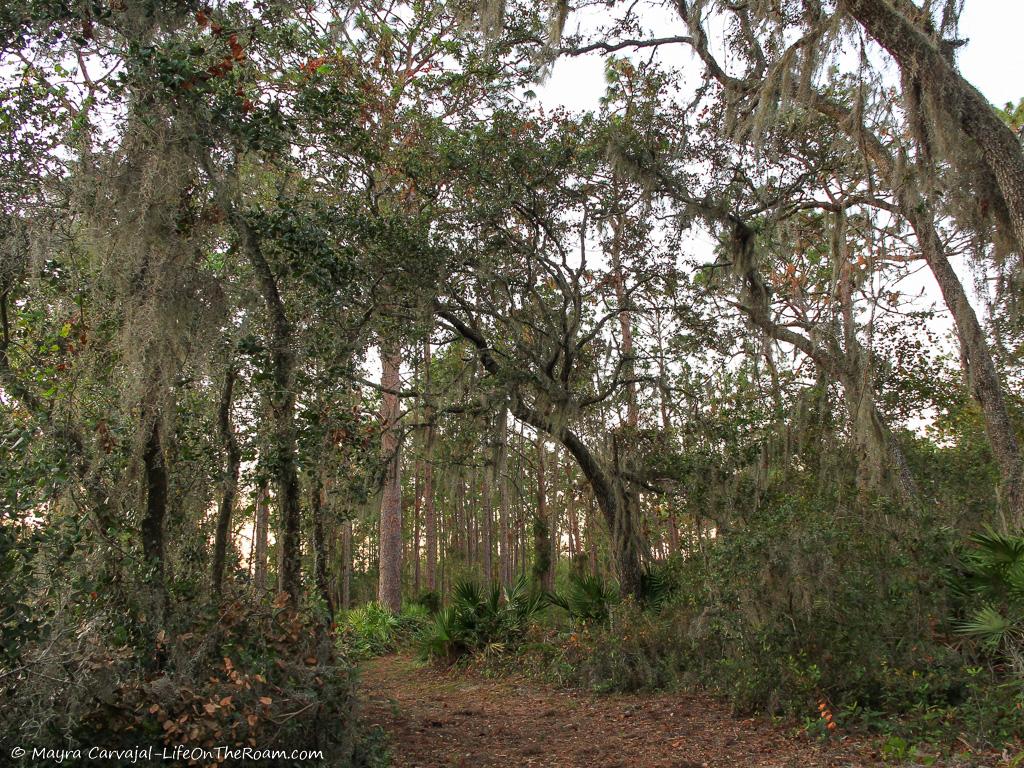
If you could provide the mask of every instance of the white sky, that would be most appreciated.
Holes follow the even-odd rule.
[[[962,73],[996,105],[1001,106],[1008,101],[1015,102],[1024,95],[1024,46],[1020,35],[1024,27],[1024,2],[1020,0],[967,0],[961,22],[961,35],[970,41],[961,51],[959,58]]]
[[[969,41],[959,52],[959,62],[963,75],[995,104],[1001,107],[1008,101],[1015,102],[1024,95],[1024,44],[1020,35],[1024,27],[1024,0],[966,0],[961,22],[961,36]],[[563,105],[571,109],[596,109],[605,87],[601,57],[596,54],[583,57],[561,59],[554,68],[550,78],[542,87],[536,89],[543,103]],[[659,30],[657,37],[685,33],[683,24],[666,16],[667,26]],[[570,17],[568,32],[574,31],[580,15]],[[630,56],[629,49],[618,52],[619,56]],[[590,19],[583,22],[586,29]],[[709,32],[714,38],[715,29]]]
[[[966,0],[960,28],[961,37],[969,41],[959,52],[959,62],[962,74],[994,104],[1001,107],[1008,101],[1015,102],[1024,96],[1024,44],[1020,38],[1024,26],[1024,0]],[[563,106],[571,110],[597,110],[605,88],[603,57],[597,53],[580,57],[563,57],[557,61],[547,81],[535,87],[540,103],[547,107]],[[934,322],[934,330],[951,331],[952,323],[945,313],[934,279],[922,269],[899,285],[909,294],[923,293],[922,300],[925,305],[934,304],[941,314]],[[701,74],[702,67],[686,46],[669,46],[661,50],[663,59],[685,67],[696,78]],[[664,16],[655,12],[645,20],[655,25],[657,37],[685,33],[682,23],[666,11]],[[601,16],[585,12],[571,15],[565,33],[591,29],[601,22]],[[694,245],[698,250],[711,252],[714,240],[703,232],[694,231]],[[965,264],[954,263],[969,293],[973,293],[973,281]],[[379,378],[379,364],[374,354],[365,365],[366,375],[375,381]],[[713,42],[719,31],[712,21],[709,30]],[[616,55],[635,56],[634,52],[627,48]]]

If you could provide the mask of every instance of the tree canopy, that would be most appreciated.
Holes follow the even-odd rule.
[[[668,3],[392,2],[154,2],[29,0],[0,9],[0,600],[2,717],[13,740],[80,745],[97,731],[113,742],[319,744],[347,765],[370,760],[353,715],[349,654],[384,651],[365,627],[415,602],[436,613],[426,655],[445,659],[520,646],[545,606],[566,614],[549,647],[589,627],[590,654],[563,655],[579,683],[657,688],[682,670],[750,710],[797,713],[827,699],[860,718],[941,709],[974,744],[1022,738],[1024,651],[1021,254],[1024,241],[1023,103],[994,107],[958,70],[960,0],[674,0]],[[605,93],[592,110],[570,111],[539,95],[570,59],[601,60]],[[650,625],[658,640],[618,657],[601,644],[629,640],[617,615]],[[910,692],[901,676],[929,675],[929,692]],[[615,658],[646,659],[645,673],[613,666]]]

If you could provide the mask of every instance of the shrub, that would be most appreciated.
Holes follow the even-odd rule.
[[[542,656],[549,673],[557,679],[601,690],[639,690],[695,683],[726,696],[740,713],[764,712],[816,719],[818,701],[828,700],[845,726],[860,725],[897,731],[910,739],[969,733],[978,742],[1004,743],[1024,736],[1024,680],[1015,672],[1020,647],[1020,591],[1014,580],[1023,572],[1024,546],[990,534],[978,538],[961,566],[961,622],[953,610],[956,597],[947,577],[958,535],[952,528],[932,524],[925,514],[883,506],[855,513],[835,499],[829,515],[806,494],[771,498],[727,534],[704,542],[701,555],[660,567],[642,604],[614,600],[590,577],[578,578],[552,600],[570,612],[575,631],[563,635],[560,653]],[[908,521],[900,537],[887,532],[894,520]],[[956,638],[956,630],[979,643],[967,643]]]
[[[961,558],[961,573],[959,578],[954,580],[954,587],[974,605],[967,619],[958,624],[957,629],[960,633],[975,639],[999,659],[1006,662],[1018,677],[1024,677],[1024,537],[1004,535],[989,531],[971,537],[970,542],[975,546]]]
[[[419,594],[413,602],[423,607],[432,615],[436,614],[441,609],[442,601],[440,594],[435,590],[425,590]]]
[[[548,597],[549,602],[566,610],[572,621],[582,623],[607,624],[612,606],[619,601],[616,587],[597,576],[590,574],[571,574],[568,585],[563,594],[551,593]]]
[[[281,600],[274,607],[237,602],[227,606],[214,621],[156,637],[155,647],[115,643],[116,627],[97,614],[85,624],[63,627],[51,625],[41,644],[27,649],[19,666],[4,681],[0,720],[6,740],[43,747],[83,748],[99,744],[110,748],[178,746],[255,746],[261,749],[321,749],[328,761],[339,766],[366,765],[370,757],[361,747],[353,709],[354,679],[351,667],[334,652],[327,629],[310,615],[292,610]],[[155,658],[163,660],[159,668],[152,668]]]
[[[415,603],[405,605],[398,616],[376,603],[369,603],[348,611],[341,623],[339,642],[348,655],[355,660],[366,659],[394,652],[400,646],[411,641],[429,622],[430,615],[427,609]]]
[[[595,690],[632,692],[671,688],[680,681],[685,669],[685,644],[680,642],[680,627],[677,616],[664,615],[656,616],[627,600],[611,608],[607,624],[585,625],[569,635],[563,662],[573,669],[576,683]]]
[[[451,604],[439,611],[420,638],[420,650],[424,657],[452,661],[466,654],[483,651],[501,651],[522,641],[528,628],[546,604],[544,594],[530,590],[526,577],[522,576],[504,590],[496,583],[485,592],[477,582],[468,580],[456,583],[452,591]]]

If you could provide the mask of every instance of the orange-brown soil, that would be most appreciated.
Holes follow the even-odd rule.
[[[553,688],[528,679],[484,677],[476,674],[421,665],[409,657],[400,655],[378,658],[364,665],[362,679],[364,724],[383,728],[389,737],[394,768],[515,768],[519,766],[548,766],[562,768],[746,768],[769,766],[781,768],[815,768],[877,765],[869,745],[837,737],[826,744],[798,734],[793,727],[773,724],[765,718],[739,718],[708,695],[675,693],[608,695]]]

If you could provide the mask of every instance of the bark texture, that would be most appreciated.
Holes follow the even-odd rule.
[[[167,607],[167,598],[165,581],[164,530],[168,499],[168,476],[164,459],[159,416],[149,416],[148,434],[143,453],[143,458],[146,488],[146,503],[144,516],[141,525],[141,536],[144,556],[151,570],[150,582],[157,602],[157,625],[163,625]]]
[[[386,465],[381,501],[379,525],[379,565],[378,598],[380,604],[397,614],[401,608],[402,536],[402,508],[400,466],[399,403],[397,394],[386,392],[382,396],[381,420],[383,425],[382,450]],[[382,365],[382,387],[396,393],[400,386],[399,372],[401,360],[399,351],[392,346],[381,349]]]

